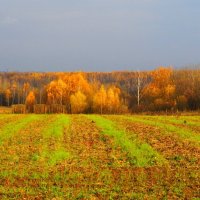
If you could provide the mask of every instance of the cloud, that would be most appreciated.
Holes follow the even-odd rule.
[[[55,12],[46,12],[40,13],[36,16],[34,15],[29,17],[33,19],[33,20],[40,21],[40,23],[45,22],[51,22],[52,24],[59,21],[64,21],[68,19],[79,19],[85,16],[84,13],[83,13],[76,11],[70,11],[65,12],[59,12],[61,13]]]
[[[4,17],[0,17],[0,24],[5,25],[9,25],[16,24],[18,22],[17,18],[9,17],[11,16],[8,16]]]

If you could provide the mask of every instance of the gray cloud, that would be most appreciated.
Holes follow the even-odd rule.
[[[154,0],[86,0],[82,1],[50,0],[2,0],[0,10],[0,70],[7,68],[15,70],[78,70],[85,70],[92,71],[132,69],[137,68],[148,69],[158,65],[183,65],[189,63],[200,63],[198,52],[200,51],[200,29],[199,22],[200,14],[199,12],[200,2],[196,0],[168,0],[166,1]]]
[[[18,22],[18,19],[13,17],[7,16],[3,17],[0,17],[0,24],[5,25],[9,25],[14,24]]]

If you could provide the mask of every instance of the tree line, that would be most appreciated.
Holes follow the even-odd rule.
[[[94,113],[109,114],[133,112],[154,111],[152,112],[165,111],[170,111],[174,112],[178,110],[182,111],[187,110],[196,110],[200,109],[200,69],[174,69],[171,67],[159,67],[151,71],[100,72],[64,72],[38,73],[0,72],[0,106],[25,105],[29,112],[34,112],[34,106],[44,105],[51,106],[59,106],[68,113]]]

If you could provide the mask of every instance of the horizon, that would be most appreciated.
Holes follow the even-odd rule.
[[[21,71],[23,70],[1,70],[0,68],[0,73],[80,73],[78,72],[85,73],[104,73],[121,72],[146,72],[155,70],[161,67],[168,68],[172,68],[174,70],[199,70],[200,68],[200,64],[188,65],[180,67],[169,66],[165,66],[161,65],[160,66],[152,67],[148,69],[141,69],[135,68],[129,69],[123,69],[102,71],[98,70],[100,71],[84,70],[86,71],[82,70],[66,71],[52,71],[54,70],[47,71],[25,70]]]

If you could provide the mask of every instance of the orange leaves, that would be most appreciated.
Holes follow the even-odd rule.
[[[173,72],[171,67],[159,67],[158,69],[154,70],[151,74],[152,80],[153,78],[153,83],[159,88],[164,87],[169,84],[171,84],[171,78],[172,72]]]
[[[76,92],[75,94],[71,95],[70,100],[71,108],[71,112],[74,113],[82,113],[86,110],[87,106],[87,103],[86,96],[80,91]]]
[[[50,83],[47,87],[47,91],[48,103],[53,104],[61,104],[62,106],[63,102],[63,98],[66,92],[67,87],[65,83],[65,82],[60,79],[59,80],[50,82]]]
[[[172,68],[168,68],[160,67],[152,72],[151,74],[152,82],[144,89],[144,93],[146,97],[147,98],[151,98],[155,107],[156,108],[160,110],[170,108],[168,107],[173,107],[175,104],[174,96],[175,92],[175,86],[173,83],[171,78],[172,74]]]
[[[16,82],[15,81],[12,85],[12,90],[16,90],[17,86]]]
[[[165,97],[169,99],[169,98],[173,96],[175,92],[175,85],[169,85],[171,84],[167,85],[164,89],[165,89]]]
[[[10,89],[6,89],[5,93],[6,97],[6,98],[10,98],[11,97],[11,93]]]
[[[120,107],[121,102],[120,101],[120,89],[115,87],[111,87],[113,88],[109,88],[107,92],[107,104],[109,113],[113,113],[117,112],[119,107]]]
[[[35,105],[36,101],[35,95],[33,91],[30,91],[26,99],[26,106],[28,110],[28,111],[32,113],[33,111],[34,103]]]
[[[29,93],[26,99],[26,105],[34,105],[35,103],[35,95],[33,91],[29,92]]]
[[[24,82],[23,89],[24,93],[25,92],[29,90],[30,86],[30,85],[27,81],[25,84]]]
[[[93,109],[97,112],[101,113],[102,114],[106,108],[106,106],[107,94],[105,89],[103,85],[102,85],[99,91],[94,95],[93,100]]]
[[[48,101],[51,105],[51,103],[55,103],[55,101],[57,94],[57,86],[56,81],[54,81],[50,82],[50,83],[47,87],[47,93]]]
[[[90,91],[90,85],[82,73],[77,73],[75,74],[68,74],[61,77],[61,78],[65,83],[67,87],[68,88],[66,88],[69,94],[76,93],[74,92],[80,91],[86,94],[88,94]]]
[[[115,113],[119,112],[119,109],[121,105],[120,98],[120,89],[115,87],[111,87],[107,90],[103,87],[103,84],[98,92],[97,91],[93,98],[93,107],[94,111],[102,114],[105,113]]]
[[[55,104],[66,105],[67,107],[68,112],[77,113],[81,113],[85,111],[88,106],[87,100],[88,96],[91,92],[91,87],[90,85],[81,73],[76,73],[78,74],[61,74],[59,75],[59,79],[57,80],[52,81],[47,87],[46,92],[47,90],[47,95],[48,103],[51,104]]]
[[[10,107],[10,103],[11,93],[10,89],[6,89],[5,94],[6,99],[8,107],[9,105]]]
[[[81,73],[76,73],[78,74],[60,74],[59,79],[53,81],[48,85],[46,90],[47,92],[48,103],[51,104],[57,104],[66,105],[70,105],[70,97],[79,91],[83,94],[87,96],[90,92],[90,86],[86,79],[85,79]]]
[[[154,84],[149,84],[144,90],[144,94],[145,96],[149,96],[154,98],[159,96],[161,92],[161,90]]]

